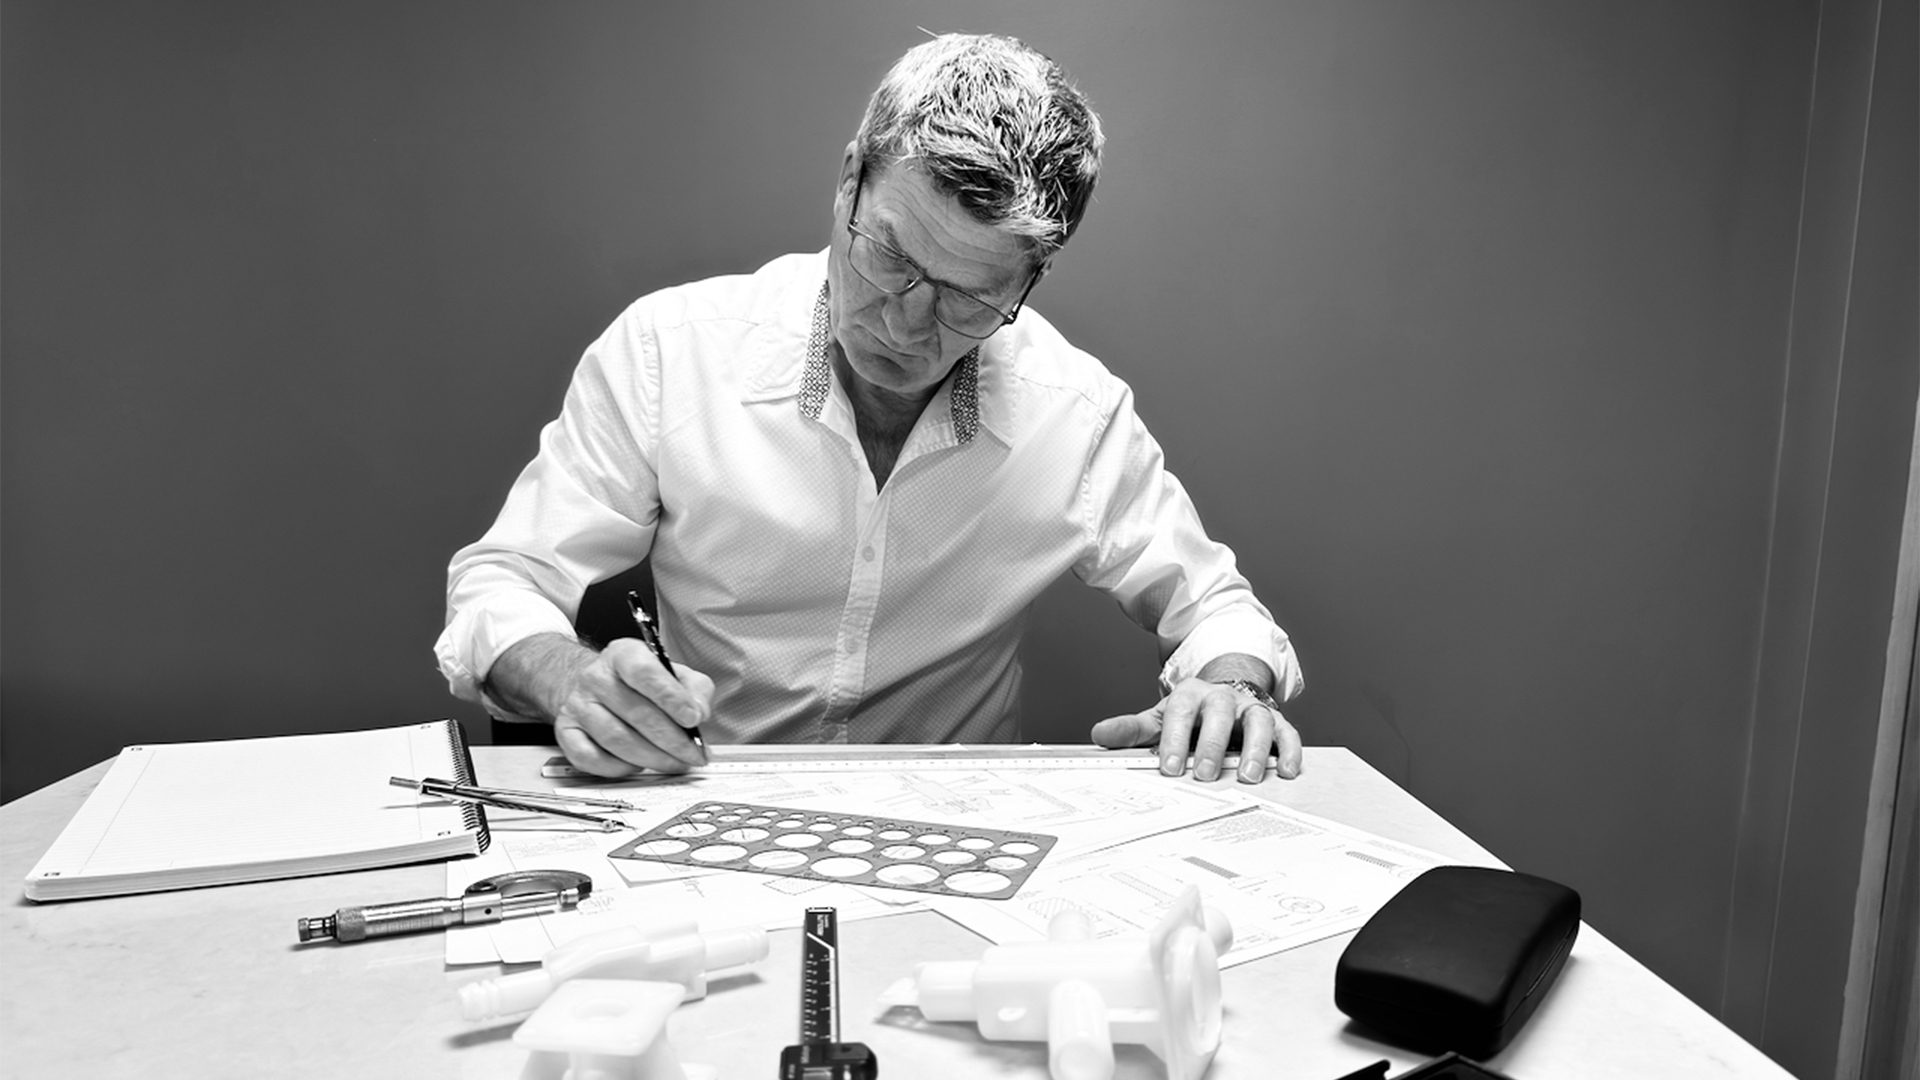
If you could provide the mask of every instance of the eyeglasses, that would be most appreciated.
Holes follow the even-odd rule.
[[[966,291],[934,279],[912,259],[892,246],[862,231],[858,224],[858,202],[864,182],[863,177],[856,185],[853,205],[849,213],[849,263],[858,275],[870,285],[891,296],[902,296],[924,281],[934,291],[933,316],[942,325],[962,336],[982,341],[1004,326],[1014,322],[1030,291],[1042,273],[1035,271],[1010,310],[1004,310]]]

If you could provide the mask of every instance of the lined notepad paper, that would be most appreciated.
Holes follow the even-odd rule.
[[[473,783],[471,760],[458,722],[450,719],[377,730],[128,747],[25,881],[25,896],[36,901],[85,898],[355,870],[475,854],[488,846],[485,812],[478,806],[425,797],[388,783],[392,776],[441,778]]]

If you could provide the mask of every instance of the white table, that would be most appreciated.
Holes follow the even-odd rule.
[[[438,934],[391,938],[342,946],[297,946],[294,920],[351,904],[439,895],[446,884],[441,863],[386,870],[158,894],[37,905],[17,897],[0,918],[0,1074],[23,1077],[517,1077],[526,1057],[510,1042],[514,1024],[472,1025],[460,1019],[456,986],[500,973],[500,966],[448,969]],[[1788,1078],[1786,1072],[1587,925],[1559,981],[1518,1039],[1490,1063],[1518,1080]],[[928,1023],[902,1009],[876,1020],[867,1004],[920,960],[976,959],[988,943],[939,916],[923,912],[842,923],[843,1038],[869,1043],[887,1076],[1045,1078],[1045,1046],[982,1041],[971,1025]],[[1425,1059],[1357,1035],[1331,1001],[1334,966],[1351,935],[1343,935],[1225,971],[1225,1038],[1209,1080],[1331,1080],[1384,1057],[1395,1074]],[[682,1060],[718,1065],[723,1077],[771,1078],[780,1047],[795,1039],[799,951],[796,931],[775,932],[770,957],[754,974],[717,983],[706,1000],[685,1005],[672,1017],[668,1031]],[[1299,781],[1266,781],[1259,793],[1280,803],[1465,861],[1492,862],[1480,846],[1345,749],[1314,747]],[[0,876],[19,883],[105,772],[105,762],[0,807]],[[539,786],[538,767],[554,751],[535,747],[478,747],[480,782],[505,788]],[[1122,1049],[1120,1076],[1162,1077],[1157,1060],[1140,1048]]]

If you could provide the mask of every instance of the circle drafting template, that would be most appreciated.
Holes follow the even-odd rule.
[[[922,822],[879,815],[834,813],[729,801],[699,801],[609,854],[614,857],[747,872],[981,899],[1010,899],[1040,865],[1056,844],[1056,836],[949,823]]]

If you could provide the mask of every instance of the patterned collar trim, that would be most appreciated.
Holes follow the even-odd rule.
[[[806,351],[806,360],[799,400],[800,413],[810,420],[818,420],[828,395],[832,375],[829,358],[830,324],[829,293],[824,281],[814,306]],[[951,374],[950,411],[957,441],[963,444],[970,442],[979,430],[978,377],[979,349],[977,345],[962,357]]]

